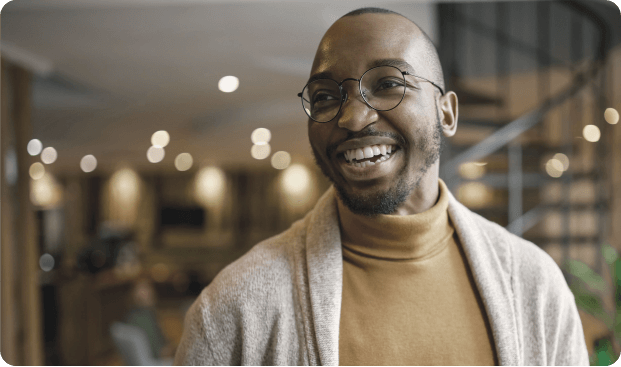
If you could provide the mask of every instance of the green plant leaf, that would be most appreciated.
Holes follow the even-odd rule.
[[[605,242],[602,246],[602,254],[604,259],[608,265],[611,265],[618,259],[619,255],[616,249],[606,243]]]
[[[612,331],[615,325],[614,318],[605,311],[601,297],[600,297],[589,290],[581,284],[576,284],[575,282],[569,286],[574,295],[577,307],[592,315],[600,320]]]
[[[566,268],[569,273],[574,276],[581,280],[590,288],[601,292],[605,292],[608,290],[608,286],[602,277],[591,269],[585,264],[581,262],[576,260],[570,259],[566,264]]]

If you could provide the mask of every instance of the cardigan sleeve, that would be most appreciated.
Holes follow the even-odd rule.
[[[187,312],[184,321],[184,331],[179,345],[175,354],[174,365],[209,365],[209,350],[208,341],[205,334],[205,328],[200,316],[200,305],[195,302]]]
[[[582,325],[573,294],[570,290],[560,268],[552,258],[540,248],[528,241],[512,236],[514,240],[515,266],[512,279],[513,285],[516,292],[516,308],[521,325],[523,364],[552,365],[589,365],[589,359]]]
[[[578,365],[589,366],[589,359],[583,329],[580,317],[575,303],[575,299],[572,293],[569,289],[566,284],[563,284],[558,306],[550,310],[550,316],[557,319],[556,323],[557,327],[551,331],[549,342],[553,346],[551,349],[552,353],[548,356],[550,365],[560,365],[567,366]]]

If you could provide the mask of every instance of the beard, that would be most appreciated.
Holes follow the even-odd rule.
[[[342,203],[352,212],[359,215],[372,216],[383,214],[392,214],[406,201],[414,189],[418,187],[423,176],[434,163],[439,159],[445,143],[439,113],[437,113],[437,119],[432,133],[423,137],[414,148],[419,150],[423,157],[423,167],[413,174],[413,178],[408,175],[408,158],[398,173],[398,178],[388,190],[362,194],[353,194],[347,191],[343,185],[338,183],[333,174],[327,167],[327,163],[322,161],[316,150],[312,149],[315,161],[323,173],[333,184]],[[359,137],[379,134],[365,129],[354,135]],[[399,136],[397,140],[403,142],[403,138]],[[332,156],[329,150],[328,157]],[[402,149],[407,145],[401,145]]]

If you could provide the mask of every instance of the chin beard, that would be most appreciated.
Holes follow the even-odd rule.
[[[366,194],[353,194],[347,191],[344,186],[336,182],[326,163],[322,161],[318,153],[312,147],[312,152],[316,163],[320,168],[322,172],[333,184],[337,192],[338,197],[349,210],[355,214],[367,216],[373,216],[381,214],[393,214],[407,199],[414,189],[418,187],[422,178],[431,166],[439,159],[445,143],[440,119],[438,114],[437,122],[432,135],[421,140],[418,145],[418,149],[424,156],[424,165],[419,171],[415,173],[413,178],[408,179],[408,164],[407,160],[398,174],[398,179],[388,190],[375,192]]]

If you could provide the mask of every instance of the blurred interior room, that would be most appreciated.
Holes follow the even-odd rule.
[[[607,1],[364,1],[73,0],[18,0],[8,3],[1,11],[1,353],[7,363],[21,365],[109,365],[170,363],[181,336],[184,311],[219,272],[257,243],[282,231],[304,216],[330,184],[314,163],[307,137],[307,119],[297,96],[308,78],[316,47],[327,28],[344,13],[363,6],[378,6],[399,12],[419,24],[437,44],[448,88],[458,93],[460,112],[457,134],[447,141],[441,159],[441,177],[456,197],[470,209],[540,246],[560,265],[575,296],[593,365],[609,365],[621,353],[621,139],[621,26],[619,8]]]

